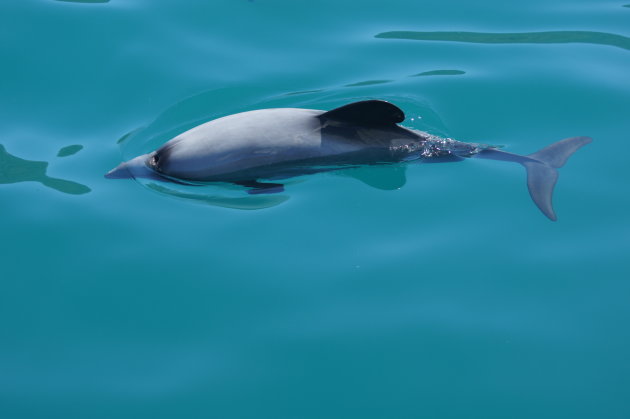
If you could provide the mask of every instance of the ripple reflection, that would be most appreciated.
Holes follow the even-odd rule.
[[[71,146],[67,146],[60,149],[57,155],[59,157],[65,157],[76,154],[78,152],[83,149],[83,145],[69,145]]]
[[[441,41],[494,44],[551,44],[574,43],[592,44],[610,46],[630,50],[630,38],[620,35],[602,32],[582,31],[557,31],[514,33],[491,33],[469,32],[426,32],[404,31],[391,31],[377,34],[374,38],[428,41]]]
[[[41,183],[46,186],[64,193],[77,195],[87,193],[92,190],[88,187],[76,182],[50,177],[46,174],[47,168],[49,163],[42,161],[33,161],[27,160],[14,156],[7,152],[4,146],[0,144],[0,184],[7,184],[32,181]]]
[[[111,0],[57,0],[55,1],[61,2],[80,3],[107,3]]]
[[[429,71],[423,72],[413,75],[409,76],[411,77],[428,76],[436,76],[457,75],[461,75],[466,74],[465,71],[457,70],[432,70],[434,71]]]
[[[367,80],[369,81],[364,81],[345,85],[344,87],[352,87],[367,86],[372,85],[383,84],[392,82],[392,80]]]

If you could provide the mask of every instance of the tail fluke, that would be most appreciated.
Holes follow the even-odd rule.
[[[563,166],[571,155],[580,148],[593,140],[589,137],[572,137],[555,143],[537,152],[526,156],[530,159],[520,162],[527,169],[527,183],[530,195],[533,200],[538,207],[547,217],[553,221],[558,220],[552,206],[552,196],[554,188],[558,178],[558,173],[557,169]]]
[[[522,163],[527,171],[527,184],[530,195],[534,202],[543,213],[546,216],[553,221],[558,220],[552,206],[552,194],[559,175],[556,169],[543,163],[533,162]]]
[[[528,157],[538,160],[554,168],[561,168],[572,154],[580,148],[593,140],[589,137],[580,136],[582,137],[574,137],[565,139],[552,144],[535,153],[528,155]]]

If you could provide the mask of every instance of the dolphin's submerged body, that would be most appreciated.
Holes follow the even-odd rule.
[[[169,182],[196,184],[207,182],[229,182],[247,187],[249,193],[270,193],[282,191],[284,186],[276,181],[300,175],[367,165],[380,165],[411,161],[439,162],[461,160],[472,157],[515,162],[523,165],[527,171],[527,184],[531,197],[540,210],[551,220],[557,220],[552,205],[552,192],[558,177],[557,171],[576,150],[592,140],[587,137],[573,137],[555,143],[533,154],[522,156],[502,151],[487,145],[461,142],[398,126],[405,118],[403,111],[388,102],[369,100],[349,104],[329,111],[291,108],[265,109],[239,113],[214,120],[195,127],[170,140],[157,150],[125,162],[105,175],[109,178],[131,178],[140,177]]]

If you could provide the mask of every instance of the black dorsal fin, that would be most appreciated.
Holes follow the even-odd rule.
[[[396,106],[388,102],[380,100],[367,100],[348,104],[323,113],[319,118],[341,122],[366,125],[390,125],[400,123],[405,119],[404,112]]]

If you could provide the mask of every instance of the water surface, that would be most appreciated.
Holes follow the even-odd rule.
[[[623,2],[589,0],[477,1],[324,1],[26,0],[0,3],[1,61],[0,80],[0,194],[2,201],[0,264],[0,416],[10,418],[208,418],[507,418],[625,418],[630,416],[630,333],[626,324],[630,314],[630,199],[625,151],[630,130],[629,9]],[[202,194],[164,184],[104,179],[103,175],[121,161],[151,150],[192,126],[227,114],[267,107],[298,107],[327,109],[370,97],[392,101],[406,111],[405,126],[465,141],[502,145],[508,150],[526,155],[565,137],[588,135],[594,138],[562,168],[554,199],[559,221],[553,224],[537,211],[527,193],[522,167],[479,159],[450,164],[407,165],[405,186],[394,190],[372,187],[389,176],[367,167],[363,173],[321,174],[291,180],[284,193],[250,199],[241,190],[218,186]]]

